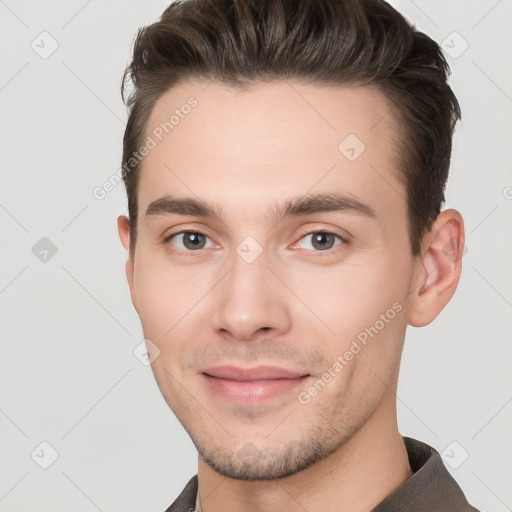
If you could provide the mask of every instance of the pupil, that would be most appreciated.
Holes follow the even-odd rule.
[[[331,234],[325,233],[317,233],[313,238],[313,245],[318,249],[328,249],[332,247],[333,240],[333,236]],[[322,245],[326,243],[327,241],[327,245]]]

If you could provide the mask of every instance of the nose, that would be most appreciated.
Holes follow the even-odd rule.
[[[249,262],[245,261],[237,252],[233,253],[231,269],[224,279],[216,286],[212,295],[214,312],[212,316],[212,328],[223,335],[239,341],[248,341],[261,337],[274,337],[289,331],[291,324],[289,299],[286,288],[275,275],[276,269],[270,270],[265,254],[261,254],[255,261]]]

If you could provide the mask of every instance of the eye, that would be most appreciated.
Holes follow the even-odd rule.
[[[308,233],[302,236],[301,238],[294,246],[302,249],[319,251],[324,252],[328,252],[332,249],[348,243],[346,239],[335,233],[321,230]]]
[[[170,243],[175,246],[179,249],[185,251],[194,251],[210,247],[213,247],[213,243],[207,236],[202,233],[194,231],[185,231],[177,233],[168,236],[165,240],[166,243]],[[207,241],[209,241],[211,245],[207,245]]]

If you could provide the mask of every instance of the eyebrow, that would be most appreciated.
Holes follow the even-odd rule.
[[[146,218],[156,216],[170,214],[186,215],[202,217],[211,217],[220,220],[222,216],[216,211],[215,207],[209,205],[202,200],[191,198],[180,198],[169,195],[166,195],[150,203],[146,211],[145,216]]]
[[[282,205],[274,205],[269,208],[268,215],[276,224],[285,218],[297,216],[305,216],[311,214],[323,212],[332,212],[347,213],[365,216],[369,218],[377,218],[376,212],[368,205],[350,195],[338,193],[321,193],[299,196],[289,199]],[[171,214],[186,215],[216,219],[222,221],[221,210],[199,199],[191,198],[183,198],[166,195],[150,203],[145,214],[145,218],[156,216]]]
[[[275,206],[269,209],[269,213],[276,223],[287,217],[294,216],[298,216],[324,212],[331,212],[348,213],[365,216],[371,218],[378,217],[372,208],[355,197],[339,193],[320,193],[316,194],[299,196],[286,201],[283,206]]]

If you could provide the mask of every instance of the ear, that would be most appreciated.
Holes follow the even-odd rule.
[[[411,292],[413,298],[408,321],[410,325],[417,327],[425,326],[433,321],[439,314],[451,299],[457,287],[460,278],[462,267],[462,258],[465,240],[464,224],[463,219],[458,211],[451,209],[440,212],[433,224],[432,229],[424,238],[421,252],[422,256],[418,258],[415,274],[414,287]]]
[[[130,290],[132,302],[136,310],[137,310],[134,291],[134,261],[131,247],[130,226],[128,216],[120,215],[117,220],[118,231],[121,242],[123,246],[128,252],[128,259],[125,265],[125,270]]]

